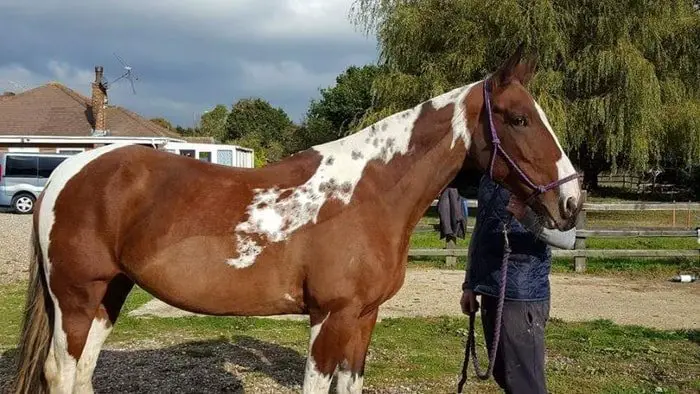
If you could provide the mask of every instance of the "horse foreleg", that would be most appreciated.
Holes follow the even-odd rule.
[[[303,393],[329,393],[332,377],[338,369],[338,381],[337,392],[342,393],[359,393],[362,389],[365,356],[377,315],[376,311],[364,316],[358,317],[358,311],[348,309],[335,312],[311,312],[311,327],[309,351],[303,389]]]
[[[310,316],[311,326],[309,348],[305,370],[305,376],[303,384],[303,394],[322,393],[328,393],[335,368],[335,364],[331,369],[328,355],[325,349],[324,339],[329,335],[325,333],[328,329],[326,324],[331,316],[330,312],[323,316],[320,312],[311,311]],[[334,318],[328,323],[333,325]],[[325,335],[321,336],[322,332]]]
[[[344,358],[339,367],[337,374],[337,384],[336,388],[338,394],[362,394],[364,370],[367,351],[370,343],[372,334],[376,321],[378,310],[375,310],[359,319],[357,328],[352,338],[345,347]]]

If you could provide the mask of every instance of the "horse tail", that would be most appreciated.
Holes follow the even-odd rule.
[[[47,358],[52,336],[52,315],[53,305],[48,292],[42,254],[35,225],[33,227],[31,237],[31,247],[30,276],[24,313],[24,318],[17,353],[15,377],[11,392],[16,394],[39,393],[45,393],[49,390],[44,373],[44,365]]]

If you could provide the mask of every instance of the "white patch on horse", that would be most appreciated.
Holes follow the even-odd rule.
[[[468,149],[471,143],[471,134],[469,131],[467,123],[467,116],[465,112],[464,102],[471,89],[482,81],[478,81],[469,85],[457,88],[451,91],[430,100],[434,108],[439,109],[451,104],[455,104],[452,120],[452,126],[453,140],[450,148],[453,149],[458,139],[462,139],[465,147]]]
[[[254,190],[255,195],[247,209],[248,219],[236,225],[235,232],[238,257],[227,259],[226,263],[238,269],[249,267],[254,264],[257,257],[263,250],[266,243],[285,241],[294,231],[311,222],[315,223],[320,209],[328,200],[336,199],[346,204],[350,202],[356,186],[369,162],[377,159],[386,164],[396,156],[410,154],[409,145],[415,123],[421,113],[424,102],[412,108],[392,115],[356,133],[335,141],[312,147],[321,157],[320,165],[310,179],[300,186],[284,189],[275,188]],[[434,108],[439,109],[451,103],[456,104],[452,120],[453,138],[452,149],[458,139],[462,139],[467,149],[470,142],[463,102],[474,83],[451,91],[434,98],[429,101]]]
[[[92,378],[101,348],[112,329],[112,325],[106,319],[94,318],[90,330],[77,366],[75,385],[73,392],[82,393],[93,393]]]
[[[312,354],[313,347],[314,343],[320,332],[324,324],[330,315],[330,311],[322,322],[311,327],[310,330],[310,339],[309,343],[307,361],[305,369],[305,378],[303,384],[303,394],[318,393],[328,393],[332,379],[332,374],[329,375],[322,373],[318,370]]]
[[[48,354],[44,366],[45,374],[50,393],[72,393],[74,384],[77,365],[77,361],[68,353],[67,346],[67,335],[62,329],[62,324],[54,324],[53,334]],[[59,308],[54,307],[54,321],[60,321],[61,313]],[[54,305],[58,306],[53,296]]]
[[[285,293],[284,296],[285,299],[292,302],[296,302],[295,301],[294,297],[289,294],[290,293]]]
[[[535,107],[541,120],[552,136],[561,154],[561,158],[556,163],[559,180],[576,173],[576,171],[569,158],[565,153],[561,146],[559,141],[550,124],[546,115],[540,106],[535,100]],[[580,200],[581,192],[579,182],[574,180],[564,183],[559,186],[560,198],[564,201],[571,197],[577,204]]]
[[[337,373],[337,381],[336,392],[340,394],[358,394],[362,393],[363,385],[363,376],[348,370],[341,369]]]
[[[49,256],[50,236],[55,220],[55,214],[54,210],[56,201],[66,184],[89,163],[104,154],[127,145],[121,143],[109,145],[84,152],[68,158],[61,163],[51,174],[43,191],[43,195],[38,214],[38,238],[43,258],[45,276],[48,292],[54,306],[54,323],[53,335],[48,357],[45,364],[45,370],[47,374],[47,380],[52,387],[52,392],[72,392],[78,362],[67,351],[67,336],[62,327],[62,312],[57,299],[50,286],[51,268],[51,262]]]

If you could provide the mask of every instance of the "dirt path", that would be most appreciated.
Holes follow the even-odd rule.
[[[556,274],[551,276],[552,288],[551,316],[567,321],[584,321],[598,319],[609,319],[618,324],[638,325],[662,329],[700,329],[700,287],[699,283],[681,284],[668,282],[664,279],[654,280],[630,280],[623,278],[594,277],[587,275],[568,275]],[[379,317],[460,315],[458,302],[461,292],[460,288],[464,275],[462,271],[429,269],[408,269],[404,285],[397,295],[381,308]],[[147,316],[186,316],[192,314],[172,307],[157,300],[153,300],[130,313],[134,315]],[[306,318],[301,316],[285,316],[273,318]]]

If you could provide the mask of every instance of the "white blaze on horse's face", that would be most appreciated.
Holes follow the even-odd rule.
[[[564,152],[559,141],[550,124],[546,115],[540,105],[535,101],[535,107],[541,120],[553,138],[561,154],[561,158],[556,163],[558,174],[558,179],[562,179],[567,177],[576,173],[576,171],[568,156]],[[560,209],[565,209],[567,202],[571,199],[572,203],[577,207],[581,199],[581,189],[578,180],[571,180],[573,181],[566,182],[558,186],[560,199]]]
[[[335,199],[348,204],[367,164],[374,159],[387,163],[396,156],[410,154],[409,147],[414,125],[420,114],[423,102],[414,108],[392,115],[357,133],[313,148],[321,157],[321,162],[315,173],[303,184],[296,187],[285,189],[272,188],[254,190],[255,194],[251,203],[247,208],[248,217],[246,221],[239,223],[235,229],[238,256],[227,260],[227,264],[240,269],[253,265],[267,243],[284,241],[295,231],[307,223],[316,222],[319,211],[328,200]],[[477,83],[458,88],[430,100],[432,106],[437,110],[455,102],[455,109],[452,122],[453,136],[452,148],[461,139],[468,149],[470,139],[463,103],[470,89]],[[260,244],[255,238],[259,237],[265,239]]]

